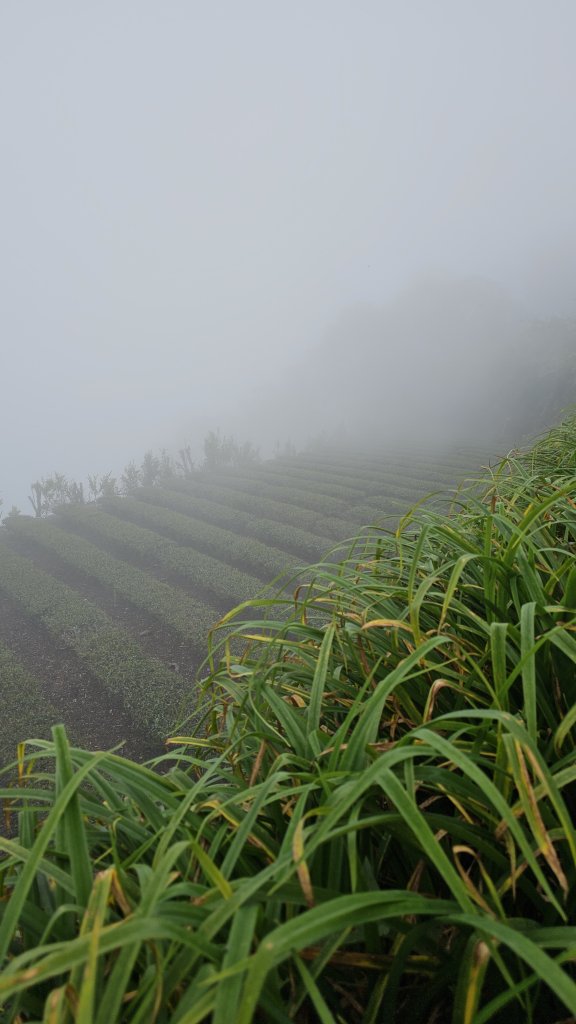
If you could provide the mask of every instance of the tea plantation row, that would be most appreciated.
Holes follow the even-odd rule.
[[[48,635],[65,656],[70,651],[86,671],[94,693],[94,707],[108,694],[121,702],[139,728],[161,740],[184,709],[193,710],[196,675],[206,655],[208,633],[217,620],[236,605],[254,597],[278,577],[288,581],[300,565],[320,560],[331,548],[380,515],[397,516],[430,491],[456,483],[467,473],[477,473],[482,460],[477,450],[437,454],[434,460],[417,451],[355,457],[328,452],[278,459],[239,471],[196,472],[165,487],[143,487],[128,496],[90,504],[66,505],[47,518],[9,517],[0,535],[0,593],[17,615],[24,615],[40,646]],[[31,719],[40,731],[55,715],[50,698],[60,685],[58,667],[50,666],[40,675],[24,651],[13,652],[7,619],[0,626],[0,687],[7,726],[0,736],[1,758],[12,757],[17,739],[31,733]],[[66,726],[75,741],[86,741],[82,717],[72,705]]]

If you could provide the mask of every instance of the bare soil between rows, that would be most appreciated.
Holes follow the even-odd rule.
[[[232,599],[226,601],[209,587],[193,582],[186,574],[155,563],[153,557],[145,557],[114,538],[104,537],[90,529],[89,525],[66,521],[65,526],[66,530],[90,542],[103,551],[133,567],[142,570],[157,580],[182,591],[195,600],[213,608],[221,616],[231,610],[235,603]]]
[[[34,562],[36,566],[60,582],[70,587],[107,614],[114,624],[124,629],[140,645],[147,656],[156,658],[182,675],[193,686],[196,673],[202,658],[178,632],[145,610],[133,604],[122,595],[115,594],[112,589],[82,570],[72,567],[55,553],[48,550],[32,540],[10,537],[10,546],[18,553]]]
[[[118,753],[140,762],[161,755],[166,750],[160,738],[137,726],[121,701],[92,676],[72,650],[54,640],[40,622],[29,617],[0,590],[0,638],[41,686],[47,698],[59,714],[59,719],[66,727],[72,742],[89,750],[104,750],[122,744]]]

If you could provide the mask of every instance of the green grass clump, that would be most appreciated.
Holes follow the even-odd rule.
[[[449,514],[425,505],[404,517],[396,533],[373,532],[361,539],[339,564],[315,565],[303,580],[290,621],[274,621],[272,602],[258,601],[224,620],[223,640],[213,637],[205,736],[174,736],[174,753],[161,760],[162,773],[109,754],[71,749],[60,726],[50,742],[34,741],[19,765],[21,786],[2,790],[17,836],[0,841],[2,895],[0,996],[10,1020],[102,1024],[154,1022],[378,1024],[382,1021],[551,1024],[576,1016],[576,830],[576,422],[555,430],[526,455],[505,461],[479,489],[456,495]],[[228,629],[232,620],[244,655],[235,659]]]

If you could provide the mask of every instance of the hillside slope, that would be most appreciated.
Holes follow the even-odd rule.
[[[576,421],[561,426],[524,456],[511,458],[447,510],[424,507],[409,514],[394,533],[376,530],[359,538],[347,558],[302,572],[296,605],[289,621],[264,620],[260,601],[232,616],[243,656],[231,656],[229,634],[212,647],[213,670],[206,689],[208,735],[181,732],[157,772],[116,756],[70,749],[63,728],[55,728],[53,742],[33,741],[21,763],[21,787],[4,789],[18,840],[2,841],[0,928],[0,995],[11,1018],[120,1024],[154,1020],[162,1024],[342,1023],[489,1024],[566,1021],[576,1016],[573,911],[576,887]]]
[[[252,598],[280,574],[290,575],[297,566],[319,560],[335,543],[355,534],[359,526],[385,514],[397,516],[415,500],[436,488],[454,484],[468,471],[478,472],[483,452],[471,448],[427,455],[423,449],[408,448],[369,455],[327,452],[282,458],[243,469],[192,473],[187,480],[172,479],[169,487],[140,487],[131,496],[87,504],[65,505],[48,518],[9,517],[0,533],[0,640],[18,659],[34,686],[15,688],[0,666],[0,685],[13,746],[0,750],[5,759],[13,756],[16,741],[30,730],[29,701],[54,707],[75,741],[89,747],[107,747],[126,740],[129,756],[149,756],[162,750],[162,741],[184,706],[192,704],[197,672],[207,654],[207,637],[212,626],[235,605]]]

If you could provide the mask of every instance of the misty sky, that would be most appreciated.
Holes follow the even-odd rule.
[[[0,495],[25,507],[28,482],[57,469],[73,476],[119,468],[148,447],[177,446],[206,424],[227,428],[311,351],[349,308],[359,303],[385,304],[418,274],[484,276],[502,284],[531,314],[576,314],[575,0],[296,0],[286,3],[182,0],[0,0],[0,270],[1,420]]]

